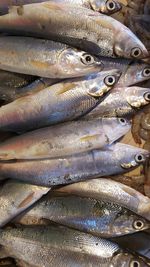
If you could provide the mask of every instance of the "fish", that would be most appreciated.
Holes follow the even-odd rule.
[[[140,266],[144,267],[149,266],[144,258],[137,254],[132,253],[126,250],[121,249],[117,244],[105,239],[80,232],[76,230],[50,225],[52,226],[26,226],[14,228],[7,228],[3,230],[0,230],[0,242],[5,248],[5,250],[15,258],[23,261],[36,267],[42,266],[49,267],[57,266],[64,267],[62,266],[68,267],[72,266],[89,267],[108,267],[112,265],[115,267],[123,267],[136,266]]]
[[[15,223],[25,224],[31,221],[32,223],[32,218],[44,219],[69,227],[98,236],[105,238],[110,238],[129,234],[134,233],[138,231],[143,231],[150,228],[150,222],[139,216],[119,205],[111,202],[107,202],[102,200],[98,200],[91,198],[76,196],[69,195],[65,196],[50,196],[43,198],[33,207],[22,215],[15,219]]]
[[[3,16],[0,16],[0,31],[1,33],[5,32],[10,34],[17,35],[40,37],[47,39],[50,39],[73,46],[92,54],[110,57],[118,57],[142,59],[148,57],[148,52],[143,43],[125,26],[109,16],[81,7],[77,7],[63,3],[56,3],[52,1],[50,2],[25,5],[20,7],[14,6],[9,9],[9,13]]]
[[[0,227],[2,227],[22,212],[32,205],[37,201],[51,189],[49,188],[26,184],[19,181],[11,180],[7,180],[4,184],[0,186],[0,215],[1,213],[0,220]]]
[[[150,88],[144,88],[136,86],[130,86],[132,87],[127,87],[113,88],[116,89],[112,91],[112,93],[107,96],[101,104],[96,106],[90,113],[86,115],[83,119],[87,120],[99,117],[126,117],[124,116],[132,117],[139,110],[150,103]]]
[[[58,2],[67,3],[74,5],[82,6],[93,10],[104,14],[110,15],[115,13],[119,11],[122,7],[121,3],[119,1],[115,0],[83,0],[85,1],[79,0],[56,0],[53,2],[60,3]],[[16,6],[20,6],[33,3],[37,3],[46,2],[46,0],[7,0],[3,0],[1,4],[0,2],[0,15],[4,15],[8,13],[9,8],[14,5]]]
[[[102,177],[113,175],[122,174],[130,171],[136,168],[140,165],[144,163],[149,157],[149,152],[143,149],[121,143],[115,143],[105,147],[103,149],[95,150],[66,157],[58,158],[54,159],[34,160],[23,160],[4,162],[0,162],[0,176],[4,179],[8,178],[20,180],[29,183],[37,185],[49,187],[63,184],[67,184],[89,179],[93,178]]]
[[[84,115],[89,112],[98,104],[103,100],[106,93],[110,91],[117,82],[121,74],[119,70],[112,70],[108,71],[92,74],[87,76],[79,79],[66,80],[46,88],[34,94],[22,97],[12,102],[2,106],[0,109],[0,130],[16,132],[22,132],[62,122],[76,119]]]
[[[38,39],[38,38],[14,36],[2,36],[0,39],[0,68],[7,71],[12,71],[25,74],[32,75],[49,78],[70,78],[83,76],[89,74],[93,72],[97,72],[102,70],[99,60],[92,55],[88,54],[83,51],[78,50],[70,47],[64,44],[59,43],[48,40]]]
[[[112,202],[124,207],[141,216],[147,219],[148,220],[150,220],[150,199],[131,187],[122,183],[121,184],[122,180],[124,182],[125,178],[123,177],[119,179],[120,182],[119,182],[112,179],[116,179],[116,176],[112,176],[110,180],[110,177],[105,178],[101,177],[101,178],[83,181],[73,184],[64,186],[57,189],[55,189],[55,191],[63,194],[69,194],[84,197],[88,197],[100,200]]]
[[[59,158],[65,156],[73,155],[88,151],[95,149],[99,149],[107,145],[107,144],[111,144],[120,138],[124,135],[130,130],[131,126],[130,122],[123,118],[100,118],[100,119],[88,121],[82,121],[82,120],[71,122],[67,122],[63,124],[58,125],[40,129],[12,138],[7,141],[0,144],[0,160],[27,159],[34,159]]]
[[[35,93],[52,85],[61,81],[61,79],[57,79],[43,78],[37,78],[32,82],[20,88],[21,87],[10,87],[7,85],[0,85],[0,99],[4,101],[6,102],[4,103],[9,103],[21,97]]]

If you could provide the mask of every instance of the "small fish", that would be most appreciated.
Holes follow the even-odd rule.
[[[4,246],[7,253],[17,259],[25,261],[28,264],[30,264],[36,267],[42,266],[47,267],[52,267],[56,266],[63,267],[77,266],[84,267],[108,267],[112,266],[117,267],[126,267],[137,266],[148,267],[147,260],[137,254],[121,249],[117,244],[99,237],[94,236],[80,232],[76,230],[70,229],[63,227],[52,226],[26,226],[15,228],[11,228],[0,230],[0,243]]]
[[[115,144],[107,146],[103,149],[99,150],[95,150],[66,157],[58,158],[54,159],[34,160],[22,160],[14,162],[0,162],[0,176],[4,178],[10,178],[24,181],[28,183],[44,186],[52,186],[72,183],[92,178],[108,176],[113,175],[122,174],[130,171],[142,164],[149,158],[149,152],[145,150],[132,146],[120,143],[115,143]]]
[[[148,52],[143,43],[125,26],[111,17],[107,16],[80,6],[73,6],[70,4],[50,2],[47,2],[27,5],[19,7],[15,6],[9,9],[9,14],[0,17],[0,32],[4,32],[15,35],[32,36],[45,38],[64,43],[81,49],[95,55],[111,57],[118,57],[142,59],[148,57]]]
[[[15,222],[23,224],[29,221],[32,222],[32,218],[42,219],[46,219],[53,222],[85,232],[91,233],[91,234],[102,237],[107,238],[129,234],[134,233],[138,231],[142,231],[150,228],[150,222],[117,204],[111,202],[107,202],[102,200],[97,200],[93,198],[89,198],[73,196],[57,196],[57,197],[48,195],[50,196],[44,198],[35,205],[28,211],[23,215],[15,219]]]
[[[149,220],[150,220],[150,199],[134,189],[127,185],[120,183],[123,181],[124,183],[125,178],[123,177],[118,180],[121,182],[114,181],[109,179],[109,176],[106,180],[106,178],[94,179],[77,183],[70,185],[65,186],[55,190],[57,192],[76,195],[84,197],[90,197],[99,200],[109,201],[120,205]],[[112,179],[116,179],[116,177],[111,177]]]
[[[116,88],[112,91],[113,92],[107,96],[101,104],[96,107],[88,114],[83,118],[86,120],[91,119],[99,117],[113,117],[132,116],[141,108],[149,104],[150,102],[150,88],[145,88],[134,86],[132,87],[124,87]]]
[[[0,220],[0,227],[4,226],[6,224],[10,221],[16,216],[18,215],[32,205],[50,190],[49,188],[36,186],[25,184],[21,182],[17,181],[9,180],[4,183],[4,184],[0,186],[0,215],[1,213]]]
[[[30,75],[34,75],[42,77],[51,78],[66,78],[79,77],[93,72],[97,72],[102,70],[99,60],[93,56],[83,51],[78,50],[70,47],[64,44],[59,43],[48,40],[39,39],[35,38],[27,37],[4,36],[0,38],[0,68],[4,70],[13,71]]]
[[[66,3],[74,5],[82,6],[105,14],[110,15],[119,11],[122,7],[121,3],[119,1],[115,0],[54,0],[55,3]],[[20,6],[28,4],[35,3],[46,2],[46,0],[6,0],[2,0],[2,3],[0,3],[0,15],[4,15],[8,13],[9,8],[14,5],[16,6]]]
[[[116,70],[109,71],[101,72],[92,75],[78,79],[71,80],[67,80],[62,82],[46,88],[38,92],[28,96],[22,97],[0,108],[0,130],[9,131],[21,132],[42,127],[47,126],[54,124],[79,118],[89,112],[104,99],[104,97],[109,90],[116,84],[120,76],[120,71]]]
[[[131,126],[129,121],[123,118],[100,118],[100,119],[88,121],[78,121],[70,122],[55,126],[39,129],[35,131],[19,136],[12,138],[7,141],[0,144],[0,160],[25,159],[59,158],[65,156],[72,155],[100,148],[112,143],[120,138],[124,135],[129,131]]]

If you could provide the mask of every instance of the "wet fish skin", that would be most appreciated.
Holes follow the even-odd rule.
[[[130,87],[125,87],[115,88],[112,92],[112,93],[108,95],[104,101],[83,118],[83,119],[88,120],[86,119],[91,119],[99,117],[116,117],[133,116],[135,113],[137,111],[144,106],[148,105],[150,102],[150,89],[148,88],[136,87],[138,86],[134,86]]]
[[[108,16],[100,14],[86,8],[81,7],[75,8],[68,4],[56,3],[51,1],[44,3],[26,5],[22,7],[14,7],[9,10],[9,14],[0,17],[0,32],[5,32],[22,35],[41,37],[68,44],[74,47],[77,47],[92,54],[104,56],[116,57],[133,58],[139,59],[147,57],[148,53],[145,47],[139,39],[126,27],[124,25]],[[57,17],[57,23],[55,22]]]
[[[4,36],[0,38],[0,55],[1,69],[9,71],[13,71],[26,74],[49,78],[66,78],[82,76],[93,72],[97,72],[102,69],[99,60],[93,56],[84,52],[70,47],[64,44],[59,43],[48,40],[39,39],[30,37]]]
[[[107,147],[102,150],[95,150],[64,158],[39,160],[19,161],[6,163],[4,162],[0,164],[0,175],[5,178],[9,177],[13,179],[17,179],[33,184],[44,186],[52,186],[77,182],[83,180],[93,178],[121,174],[125,173],[137,167],[145,162],[149,156],[149,152],[145,150],[128,145],[119,143],[117,143]]]
[[[79,121],[69,122],[62,124],[45,128],[39,129],[35,131],[31,132],[12,138],[7,141],[0,144],[0,160],[25,159],[34,159],[59,158],[65,156],[73,155],[84,152],[89,151],[93,149],[99,149],[104,146],[112,143],[120,138],[124,135],[130,130],[131,126],[130,122],[128,120],[121,118],[100,118],[100,119],[88,121]],[[115,131],[113,130],[115,127]]]
[[[0,230],[0,242],[7,250],[9,250],[14,257],[20,260],[23,260],[29,264],[39,267],[40,266],[50,267],[55,266],[66,267],[75,266],[77,265],[83,267],[92,267],[96,266],[103,267],[109,267],[111,264],[116,267],[131,266],[135,261],[139,263],[142,267],[148,266],[146,262],[138,256],[123,250],[117,245],[107,240],[96,237],[73,230],[62,227],[51,226],[49,227],[35,226],[37,227],[24,227],[26,226],[15,229],[13,228],[10,229]]]
[[[64,186],[55,190],[58,192],[65,194],[69,194],[76,195],[84,197],[90,197],[99,200],[110,201],[114,203],[116,203],[124,207],[145,218],[150,221],[150,199],[134,189],[129,186],[126,185],[121,183],[121,179],[119,183],[113,180],[112,181],[109,177],[107,178],[102,178],[89,180],[69,185]],[[110,178],[115,179],[115,176]]]
[[[117,82],[120,76],[120,71],[116,70],[109,70],[111,71],[100,72],[96,74],[92,74],[86,77],[80,78],[81,79],[67,80],[62,82],[46,88],[34,94],[28,96],[22,97],[0,108],[0,130],[5,131],[23,132],[29,130],[51,125],[70,120],[76,119],[91,111],[95,106],[103,100],[106,94]]]
[[[32,205],[37,201],[51,189],[44,187],[39,187],[22,183],[18,181],[8,180],[0,188],[0,215],[1,213],[0,220],[0,227],[4,226],[6,224],[10,221],[16,216],[18,215]]]
[[[30,223],[32,224],[32,218],[36,218],[37,220],[44,219],[69,227],[98,236],[105,238],[108,238],[116,236],[120,236],[133,233],[139,231],[147,230],[150,226],[150,222],[117,204],[112,203],[101,200],[97,200],[93,198],[86,198],[68,195],[69,196],[57,196],[57,197],[49,195],[49,196],[44,198],[35,205],[28,211],[23,215],[15,219],[15,222],[23,224]]]

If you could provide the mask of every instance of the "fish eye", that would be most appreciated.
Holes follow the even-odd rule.
[[[111,11],[115,10],[116,6],[115,2],[111,0],[108,0],[106,4],[107,9],[110,11]]]
[[[133,224],[133,226],[136,230],[140,230],[143,229],[144,225],[143,221],[139,220],[135,220]]]
[[[125,118],[119,118],[119,121],[123,126],[127,124],[127,122]]]
[[[130,267],[140,267],[141,265],[139,264],[141,263],[135,260],[132,260],[130,263]]]
[[[146,101],[150,101],[150,93],[148,92],[144,94],[144,98]]]
[[[137,58],[142,54],[142,52],[140,48],[136,47],[135,49],[134,47],[131,51],[131,55],[132,57]]]
[[[143,154],[138,154],[135,156],[135,160],[137,163],[141,163],[145,161],[145,156],[144,158]]]
[[[110,76],[112,75],[105,77],[105,80],[104,81],[106,85],[111,86],[115,84],[116,80],[115,76]]]
[[[145,68],[143,71],[143,76],[145,77],[149,77],[150,75],[150,68]]]
[[[82,63],[86,65],[90,65],[94,63],[95,62],[94,57],[89,54],[86,54],[82,55],[81,59]]]

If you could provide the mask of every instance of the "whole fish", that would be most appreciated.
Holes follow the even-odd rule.
[[[62,81],[57,79],[43,78],[37,78],[37,79],[30,83],[20,88],[21,87],[9,87],[8,85],[4,85],[0,84],[0,99],[3,100],[8,103],[9,102],[11,102],[18,98],[35,93],[52,85],[56,83]]]
[[[23,135],[12,138],[7,141],[0,144],[0,160],[22,159],[26,159],[59,158],[65,156],[72,155],[100,148],[112,143],[120,138],[128,132],[130,128],[130,122],[125,119],[121,118],[100,118],[100,119],[88,121],[75,121],[36,130],[37,131],[30,132]]]
[[[83,118],[87,120],[99,117],[118,117],[123,116],[134,115],[138,110],[144,106],[148,105],[150,102],[150,88],[145,88],[134,86],[132,87],[125,87],[115,88],[112,93],[107,96],[101,104],[96,107],[88,114]]]
[[[27,37],[4,36],[0,38],[0,68],[4,70],[17,72],[32,75],[40,76],[48,78],[65,78],[83,76],[92,72],[97,72],[102,70],[99,60],[93,56],[83,51],[78,50],[70,47],[64,44],[59,43],[48,40],[39,39],[35,38]]]
[[[95,150],[66,157],[58,158],[54,159],[36,160],[25,160],[13,162],[4,162],[0,163],[0,176],[4,178],[9,178],[17,179],[33,184],[44,186],[55,186],[55,185],[72,183],[87,179],[125,173],[130,171],[135,168],[144,163],[149,156],[149,152],[145,150],[128,145],[119,143],[117,143],[112,145],[108,146],[101,150]]]
[[[115,0],[56,0],[53,2],[71,3],[69,4],[75,5],[82,6],[105,14],[110,15],[119,11],[122,7],[121,3],[119,1]],[[46,2],[46,0],[1,0],[0,7],[0,15],[2,15],[7,14],[10,7],[14,5],[18,6],[27,5],[25,4],[37,3]]]
[[[136,59],[148,57],[148,51],[140,40],[124,25],[110,17],[93,11],[86,8],[73,6],[70,4],[51,2],[47,2],[36,4],[31,4],[19,7],[15,6],[9,9],[9,14],[0,17],[0,32],[7,32],[11,34],[43,37],[49,39],[60,42],[65,43],[96,55],[115,57],[136,58]]]
[[[120,76],[120,72],[117,70],[108,71],[102,72],[78,79],[70,80],[65,81],[46,88],[34,94],[28,96],[22,97],[0,108],[0,130],[12,131],[21,132],[50,125],[59,123],[64,121],[68,121],[79,118],[89,112],[104,99],[104,97],[109,90],[116,84]]]
[[[46,219],[53,222],[85,232],[106,238],[124,235],[133,233],[138,231],[142,231],[150,228],[150,222],[117,204],[112,203],[101,200],[97,200],[93,198],[86,198],[74,196],[53,196],[51,197],[49,196],[44,198],[28,211],[23,215],[15,219],[15,222],[19,223],[24,224],[28,223],[28,221],[32,223],[32,218],[42,219]]]
[[[38,200],[50,190],[49,188],[25,184],[21,182],[17,181],[9,180],[4,183],[4,184],[0,186],[0,215],[1,213],[0,220],[0,227],[4,226],[4,225],[10,221],[16,216],[29,207]]]
[[[120,267],[139,266],[146,267],[148,265],[144,259],[137,255],[121,249],[118,245],[110,241],[104,239],[80,232],[76,230],[53,226],[32,226],[24,227],[15,228],[11,228],[3,230],[0,230],[0,243],[5,247],[6,251],[14,257],[27,263],[38,267],[42,266],[47,267],[52,267],[56,266],[63,267],[77,266],[84,267],[111,267],[109,266]]]
[[[126,185],[121,183],[121,180],[118,182],[108,179],[104,178],[99,178],[101,179],[94,179],[77,183],[70,185],[65,186],[58,189],[56,191],[63,193],[76,195],[84,197],[90,197],[99,200],[109,201],[120,205],[149,220],[150,220],[150,199],[134,189]]]

